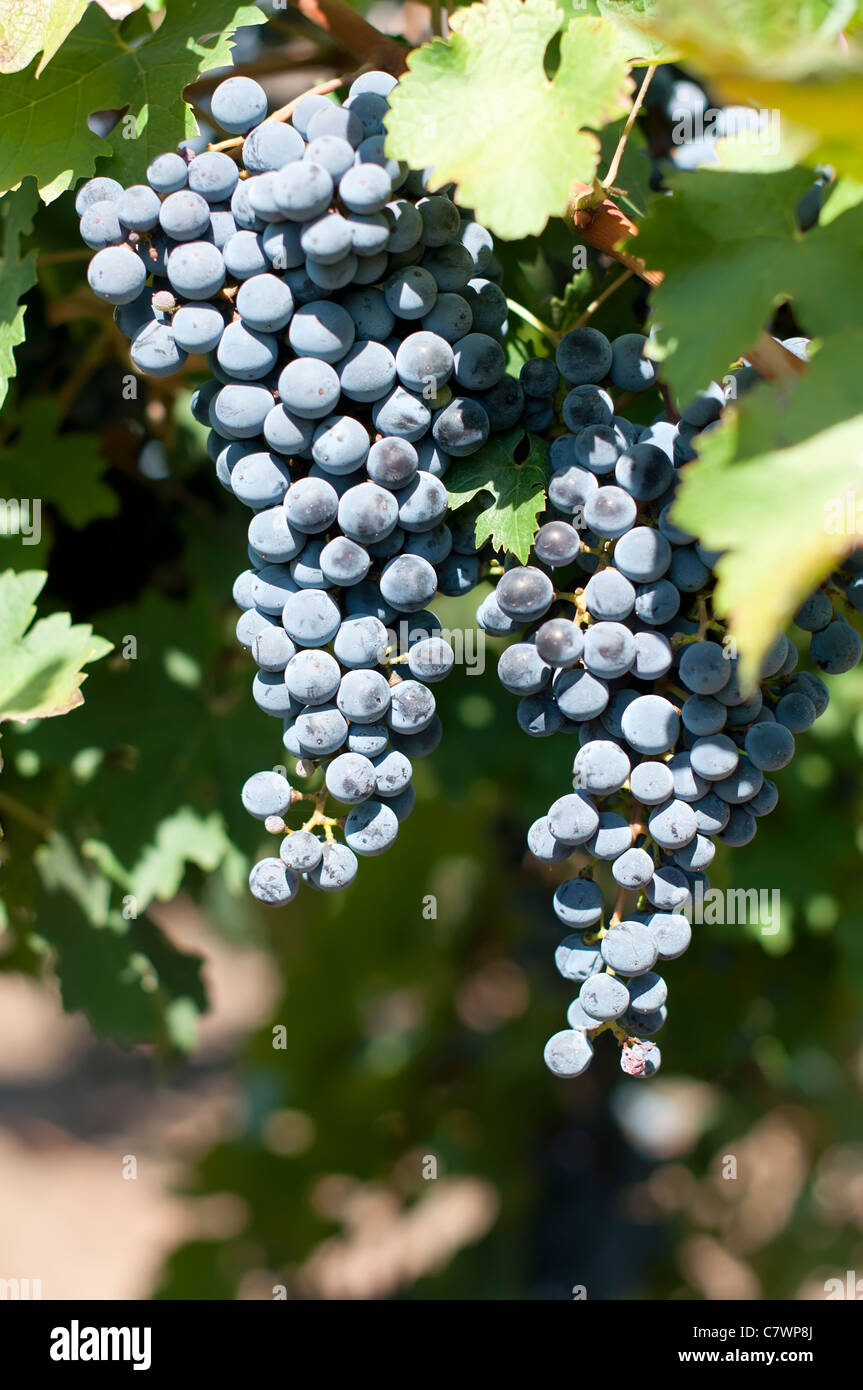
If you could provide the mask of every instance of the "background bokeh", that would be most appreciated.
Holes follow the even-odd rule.
[[[0,1277],[41,1278],[44,1297],[218,1299],[322,1298],[567,1299],[582,1285],[590,1298],[824,1299],[826,1280],[863,1267],[863,919],[861,914],[863,671],[831,681],[832,704],[778,780],[782,801],[746,849],[718,852],[712,883],[782,891],[782,930],[700,925],[688,955],[669,965],[670,1003],[661,1077],[647,1084],[623,1079],[608,1037],[588,1075],[569,1084],[551,1078],[540,1060],[545,1039],[562,1024],[570,994],[552,965],[560,928],[550,908],[556,871],[525,856],[524,830],[567,786],[572,753],[565,739],[527,740],[493,671],[500,647],[489,640],[483,675],[460,669],[436,691],[446,737],[416,771],[417,806],[391,855],[364,862],[354,888],[333,899],[305,892],[285,911],[258,911],[242,891],[247,860],[264,849],[261,828],[242,813],[238,792],[248,773],[279,761],[279,728],[251,703],[249,657],[235,644],[231,583],[244,562],[246,515],[218,486],[187,403],[200,371],[123,390],[128,366],[109,315],[86,291],[71,198],[60,199],[39,220],[40,285],[28,295],[28,338],[2,422],[3,494],[43,497],[43,536],[37,547],[0,537],[0,565],[50,570],[39,611],[68,611],[117,645],[90,673],[83,706],[66,717],[4,732],[0,809],[6,906],[0,943]],[[241,35],[237,62],[263,76],[275,105],[347,66],[292,16],[277,15],[271,27]],[[103,883],[122,890],[120,863],[158,885],[132,945],[97,908]],[[559,293],[570,272],[556,231],[538,280],[535,244],[505,252],[526,297]],[[420,39],[426,8],[376,5],[375,21]],[[640,308],[635,286],[596,321],[614,332]],[[477,597],[436,605],[446,627],[471,627]],[[587,297],[605,268],[593,258],[580,292]],[[203,1016],[198,956],[212,1007]]]

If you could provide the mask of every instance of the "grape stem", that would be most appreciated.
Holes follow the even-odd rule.
[[[534,327],[555,347],[561,339],[562,334],[556,331],[515,300],[507,298],[506,302],[509,309],[519,317]]]
[[[294,790],[291,800],[293,804],[300,801],[311,801],[315,805],[311,816],[301,826],[302,830],[311,832],[315,827],[321,826],[324,830],[326,843],[331,843],[334,839],[332,827],[343,824],[338,818],[326,815],[324,808],[328,795],[327,786],[323,786],[315,793],[299,793]]]
[[[625,270],[623,274],[606,287],[600,295],[590,303],[582,314],[573,325],[574,330],[584,326],[587,322],[598,309],[620,286],[635,273],[631,267]]]
[[[116,342],[110,319],[102,328],[78,363],[75,369],[55,396],[59,418],[64,418],[88,382],[102,364],[116,354]]]
[[[617,925],[622,919],[627,891],[622,885],[618,889],[611,917],[609,923],[609,929],[613,926]],[[640,812],[640,806],[633,811],[633,816],[637,816]]]
[[[590,1034],[591,1040],[595,1039],[601,1033],[610,1031],[621,1046],[635,1041],[617,1021],[613,1020],[606,1020],[605,1022],[598,1024],[596,1028],[587,1030]],[[609,974],[614,974],[614,971],[608,971]]]
[[[37,268],[46,265],[78,261],[91,258],[92,253],[89,248],[82,248],[44,253],[37,255],[36,260]]]
[[[699,624],[697,636],[697,640],[702,640],[708,629],[713,626],[721,626],[715,623],[708,609],[706,599],[702,596],[697,603],[697,613]]]
[[[39,815],[23,803],[4,793],[0,793],[0,810],[5,816],[18,822],[44,839],[48,839],[53,834],[53,827],[50,822]]]
[[[408,50],[402,42],[382,33],[354,10],[347,0],[292,0],[292,5],[310,22],[327,33],[350,54],[375,68],[380,68],[397,76],[405,69]]]
[[[643,102],[652,79],[656,71],[656,64],[647,67],[644,78],[634,101],[605,178],[600,186],[600,201],[613,186],[629,136]]]
[[[431,31],[433,36],[442,38],[444,34],[445,13],[440,0],[430,0],[430,13]]]
[[[676,650],[683,646],[702,641],[708,630],[725,631],[723,624],[712,616],[708,608],[706,599],[702,597],[699,601],[697,607],[697,613],[699,624],[697,632],[693,634],[675,634],[671,640],[672,647]]]
[[[660,390],[668,420],[675,424],[679,423],[681,417],[675,406],[669,385],[664,381],[660,381]]]
[[[330,79],[318,84],[299,95],[282,107],[269,114],[266,118],[266,122],[283,122],[290,118],[300,101],[310,95],[326,95],[342,87],[350,85],[359,74],[367,69],[367,65],[363,65],[359,70]]]

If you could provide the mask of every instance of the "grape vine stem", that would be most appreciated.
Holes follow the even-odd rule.
[[[0,810],[7,818],[15,820],[44,839],[48,839],[54,831],[51,823],[20,801],[4,793],[0,793]]]
[[[598,204],[594,201],[595,189],[588,185],[575,183],[573,187],[569,213],[575,232],[589,245],[616,260],[653,287],[662,283],[664,272],[648,269],[644,260],[620,249],[620,243],[635,237],[639,233],[636,225],[610,197],[604,197]]]
[[[54,264],[79,261],[89,259],[92,253],[88,248],[64,250],[39,254],[36,258],[37,267]]]
[[[644,78],[634,101],[608,170],[601,186],[600,200],[613,187],[626,146],[628,139],[656,69],[656,64],[647,67]]]
[[[609,923],[609,929],[618,924],[622,919],[627,891],[626,887],[620,886],[618,889],[611,917]]]
[[[55,396],[59,417],[64,418],[90,379],[100,367],[116,353],[116,341],[110,319],[101,329],[79,361],[75,369]]]
[[[667,382],[663,381],[660,384],[660,389],[668,420],[675,424],[679,423],[680,417],[672,397],[670,388]]]
[[[302,801],[311,801],[314,808],[312,814],[302,825],[301,829],[309,832],[318,827],[322,827],[324,831],[326,842],[331,843],[334,837],[332,827],[342,824],[338,818],[328,816],[325,812],[325,807],[328,796],[327,786],[322,786],[317,792],[303,793],[293,792],[291,800],[293,804]],[[288,829],[287,834],[294,833]]]
[[[697,640],[702,641],[707,631],[713,624],[712,616],[708,608],[706,599],[702,596],[698,601],[697,608],[698,625]]]
[[[327,95],[343,86],[347,86],[362,72],[366,70],[365,65],[355,72],[341,75],[318,84],[294,98],[284,106],[269,114],[266,118],[266,122],[283,122],[291,116],[301,100],[310,95]]]
[[[625,270],[622,274],[603,290],[601,294],[589,304],[573,326],[574,330],[583,327],[604,302],[625,282],[635,273],[631,267]]]
[[[314,25],[326,32],[350,54],[368,64],[396,75],[404,71],[408,50],[402,42],[382,33],[361,16],[346,0],[292,0],[292,6]]]
[[[554,346],[558,344],[562,335],[550,327],[522,305],[511,298],[507,298],[506,302],[509,309],[519,317],[534,327]]]
[[[444,13],[441,0],[430,0],[430,9],[431,31],[433,36],[441,38],[444,36]]]

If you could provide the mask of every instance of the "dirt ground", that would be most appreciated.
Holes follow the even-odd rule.
[[[146,1049],[127,1051],[93,1041],[83,1018],[64,1015],[56,991],[17,976],[0,976],[0,1280],[39,1280],[43,1299],[134,1300],[149,1296],[163,1259],[178,1244],[194,1236],[227,1234],[242,1220],[231,1197],[192,1201],[173,1194],[186,1162],[238,1126],[240,1097],[230,1073],[230,1061],[245,1036],[265,1020],[275,1001],[279,984],[266,955],[229,945],[212,933],[192,904],[180,899],[160,910],[160,923],[181,947],[204,953],[214,1006],[200,1028],[201,1044],[193,1063],[186,1064],[165,1084],[156,1084]]]

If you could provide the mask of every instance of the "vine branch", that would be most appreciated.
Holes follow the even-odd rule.
[[[441,0],[429,0],[431,29],[433,37],[444,37],[444,17]]]
[[[522,305],[511,298],[506,298],[507,307],[520,318],[535,328],[554,346],[558,344],[562,335],[550,327]]]
[[[408,49],[400,41],[383,34],[359,14],[344,0],[292,0],[292,5],[310,22],[327,33],[349,53],[364,62],[398,76],[405,68]]]
[[[79,249],[71,249],[37,254],[36,261],[37,268],[46,265],[82,261],[90,258],[93,252],[87,247]]]
[[[44,839],[49,839],[53,832],[53,827],[50,822],[19,800],[4,793],[0,793],[0,811],[6,818],[15,820]]]
[[[301,100],[310,95],[327,95],[343,86],[347,86],[366,68],[362,68],[354,72],[329,79],[316,85],[294,98],[284,106],[269,114],[266,118],[266,122],[273,122],[286,121],[291,116]]]
[[[602,184],[602,188],[607,191],[613,186],[628,139],[656,69],[655,64],[648,67],[624,127],[610,165]]]
[[[573,326],[575,328],[582,328],[597,310],[619,287],[633,275],[633,271],[630,267],[621,275],[603,290],[601,294],[589,304]]]

